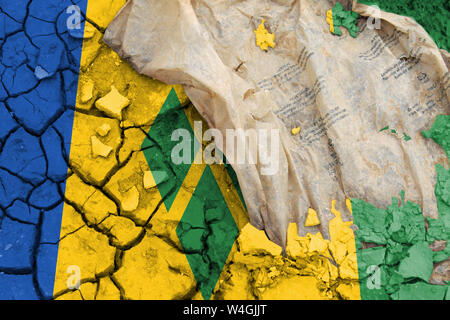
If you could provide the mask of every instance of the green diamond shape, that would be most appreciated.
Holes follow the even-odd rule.
[[[238,234],[238,229],[235,222],[209,166],[207,166],[179,223],[176,229],[177,236],[180,240],[189,263],[198,284],[203,297],[206,301],[210,298],[234,243]]]
[[[194,137],[194,134],[188,119],[174,89],[172,89],[156,118],[147,135],[141,147],[143,151],[151,172],[165,172],[166,175],[162,174],[154,175],[154,178],[167,209],[169,210],[189,170],[191,164],[174,164],[171,158],[172,149],[180,142],[171,140],[172,133],[178,129],[186,129],[190,132],[191,156],[192,161],[200,146]]]

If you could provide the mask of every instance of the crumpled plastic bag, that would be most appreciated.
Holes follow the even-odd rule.
[[[287,229],[290,222],[298,223],[300,235],[320,231],[328,238],[328,221],[334,217],[330,211],[331,201],[337,199],[337,210],[344,209],[347,198],[360,198],[382,208],[387,207],[402,190],[406,190],[406,198],[421,205],[426,216],[438,217],[434,188],[436,180],[435,164],[447,162],[445,154],[436,143],[421,136],[421,131],[428,129],[437,115],[449,113],[450,75],[444,56],[424,29],[412,19],[381,11],[379,29],[368,27],[366,17],[359,21],[361,32],[353,39],[344,28],[341,37],[332,35],[326,20],[326,11],[332,8],[337,1],[287,0],[250,0],[242,1],[208,0],[129,0],[107,29],[103,40],[122,57],[128,60],[138,72],[170,84],[181,84],[190,100],[212,128],[219,130],[227,140],[226,129],[245,129],[278,130],[279,145],[268,136],[258,141],[258,152],[265,145],[278,149],[278,156],[269,158],[272,163],[233,164],[245,199],[250,221],[257,228],[264,229],[272,241],[285,247]],[[263,18],[266,29],[275,35],[275,47],[265,51],[256,46],[254,33]],[[313,227],[304,227],[308,207],[317,210],[321,225]],[[373,8],[353,1],[353,10],[362,16],[373,15]],[[276,174],[262,173],[276,162]],[[234,150],[224,148],[224,155],[230,159]],[[291,135],[291,130],[301,126],[299,135]],[[389,125],[389,130],[379,131]]]

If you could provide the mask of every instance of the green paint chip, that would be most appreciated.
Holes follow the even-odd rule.
[[[337,2],[332,10],[333,20],[334,34],[339,36],[343,34],[340,29],[340,26],[344,27],[348,30],[350,35],[355,38],[357,37],[357,33],[361,30],[356,26],[357,20],[359,16],[357,13],[350,11],[345,11],[341,3]]]
[[[418,282],[416,283],[406,284],[402,286],[398,292],[392,296],[393,299],[398,300],[444,300],[445,297],[448,290],[448,286],[433,285],[423,282]]]
[[[450,115],[438,115],[431,128],[429,131],[423,131],[422,134],[425,138],[430,138],[434,140],[438,144],[442,147],[447,154],[447,157],[450,158],[449,154],[450,154]]]
[[[387,266],[383,266],[382,269],[382,282],[384,285],[383,287],[386,293],[390,295],[398,291],[404,281],[404,279],[397,271],[392,268]]]
[[[417,204],[405,200],[405,194],[403,190],[400,195],[401,201],[394,197],[390,206],[384,210],[367,203],[362,200],[352,199],[352,205],[354,221],[357,226],[356,237],[357,256],[361,295],[362,299],[399,299],[403,300],[416,299],[437,300],[450,299],[450,285],[443,286],[427,284],[433,271],[433,263],[438,263],[447,259],[450,255],[449,245],[444,250],[433,252],[428,245],[436,240],[444,240],[450,243],[450,170],[446,170],[440,163],[436,167],[437,178],[435,192],[439,214],[438,220],[427,217],[428,230],[425,226],[425,222],[421,207]],[[450,152],[450,116],[438,115],[430,130],[421,133],[426,138],[431,138],[443,148],[448,156]],[[374,275],[367,274],[367,269],[372,264],[380,267],[380,287],[374,287],[372,282]],[[364,249],[363,243],[373,243],[385,246],[384,261],[380,262],[383,250],[378,248]]]
[[[427,217],[428,228],[427,233],[427,241],[431,242],[435,240],[441,240],[450,239],[450,234],[448,233],[449,229],[444,225],[443,219],[434,219],[430,217]]]
[[[412,138],[405,133],[403,133],[404,139],[406,141],[410,141]]]
[[[358,260],[360,262],[360,266],[362,270],[366,270],[366,272],[368,268],[372,266],[379,266],[383,264],[385,259],[386,249],[383,247],[372,247],[374,248],[370,248],[362,250]]]
[[[433,253],[433,263],[438,263],[442,262],[446,260],[450,257],[450,249],[447,243],[447,248],[441,251],[438,251]]]
[[[387,209],[388,216],[387,214],[386,222],[389,226],[388,231],[391,239],[399,243],[409,244],[413,244],[421,241],[425,241],[425,223],[420,206],[412,202],[408,201],[402,206],[398,207],[396,198],[394,198],[392,203]]]
[[[358,227],[358,230],[356,232],[358,241],[374,243],[379,244],[385,244],[388,236],[387,232],[387,228],[386,221],[387,213],[385,210],[379,209],[374,206],[359,199],[351,199],[352,209],[354,213],[354,219],[355,223]]]
[[[390,240],[389,240],[386,248],[387,248],[385,263],[389,266],[393,266],[397,264],[404,259],[407,255],[407,250],[409,246]]]
[[[408,256],[402,260],[399,266],[399,273],[402,277],[406,279],[413,278],[418,278],[428,282],[430,278],[433,271],[433,253],[426,242],[419,242],[411,247],[408,251]]]

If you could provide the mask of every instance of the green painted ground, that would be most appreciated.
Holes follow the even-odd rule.
[[[352,199],[352,205],[355,224],[357,225],[356,238],[358,269],[360,280],[361,296],[362,300],[380,300],[391,299],[398,300],[420,299],[435,300],[450,299],[450,286],[427,284],[433,271],[433,264],[446,260],[450,255],[450,170],[446,170],[442,165],[436,165],[437,179],[435,191],[439,213],[439,219],[424,219],[420,206],[404,199],[404,191],[400,195],[400,199],[393,197],[393,203],[385,210],[377,208],[370,204],[358,199]],[[450,156],[450,116],[439,115],[430,130],[422,133],[425,138],[430,138],[440,145]],[[434,252],[428,246],[436,240],[442,240],[447,241],[447,247],[443,250]],[[361,242],[375,244],[375,247],[363,249]]]
[[[439,48],[450,51],[450,0],[359,0],[360,3],[379,6],[382,10],[414,18],[417,22],[421,24],[434,40],[437,44]]]

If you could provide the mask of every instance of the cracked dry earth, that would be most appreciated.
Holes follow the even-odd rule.
[[[30,299],[51,297],[53,289],[53,277],[59,232],[55,233],[55,227],[59,229],[58,220],[64,200],[64,190],[69,156],[70,138],[79,66],[78,62],[81,49],[80,31],[75,30],[71,34],[64,28],[67,16],[64,10],[73,3],[63,0],[57,5],[47,1],[2,1],[0,3],[0,72],[1,76],[0,91],[0,225],[0,297],[5,299],[24,298]]]
[[[264,233],[250,226],[232,171],[223,165],[193,166],[181,173],[160,159],[146,159],[146,150],[162,150],[166,147],[149,134],[168,96],[175,91],[179,102],[166,121],[176,117],[186,117],[191,125],[199,117],[179,86],[172,87],[138,74],[101,41],[104,31],[125,0],[71,1],[36,0],[12,2],[0,0],[1,83],[0,88],[0,215],[0,299],[311,299],[360,299],[353,231],[337,215],[334,223],[335,237],[329,241],[318,235],[298,238],[295,224],[290,225],[287,256],[282,255],[281,248],[269,241]],[[65,24],[70,15],[66,10],[70,5],[79,5],[84,23],[84,29],[68,30]],[[227,250],[212,246],[225,240],[221,236],[228,228],[219,222],[231,217],[237,232]],[[158,180],[150,168],[158,160],[169,175]],[[188,210],[205,213],[199,227],[191,217],[182,217]],[[181,218],[189,227],[178,228]],[[183,240],[187,233],[197,241]],[[81,285],[77,288],[70,285],[78,280]]]

